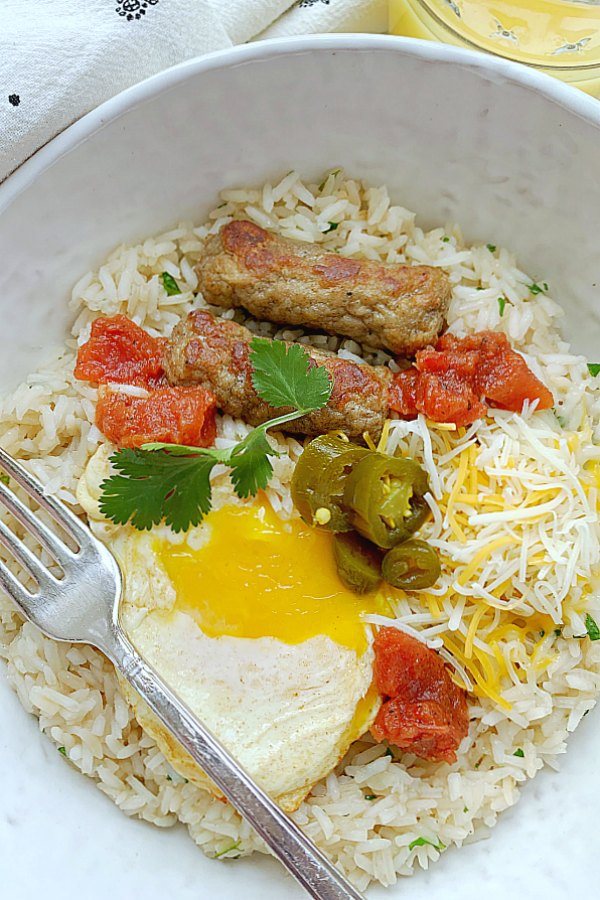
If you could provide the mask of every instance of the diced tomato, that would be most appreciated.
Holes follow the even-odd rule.
[[[419,379],[416,394],[416,406],[419,411],[424,411],[428,417],[434,421],[443,422],[452,422],[459,426],[465,426],[486,415],[487,409],[474,391],[468,380],[450,371],[443,375],[432,374]]]
[[[153,441],[203,447],[212,446],[216,435],[215,398],[208,390],[198,386],[162,387],[150,392],[147,397],[132,396],[126,393],[105,388],[100,388],[96,412],[96,426],[113,443],[120,447],[139,447],[144,443]]]
[[[505,337],[505,347],[485,337],[479,355],[477,374],[477,384],[482,394],[495,406],[504,409],[520,412],[525,401],[538,400],[537,409],[547,409],[553,407],[554,401],[552,394],[528,367],[523,357],[511,349]]]
[[[416,403],[416,390],[419,379],[419,372],[413,367],[400,372],[394,377],[390,388],[389,403],[390,408],[394,410],[403,416],[408,417],[413,417],[417,415],[418,411]]]
[[[401,749],[427,760],[456,762],[456,751],[461,741],[468,733],[468,711],[466,693],[454,684],[442,659],[437,653],[418,640],[396,629],[383,627],[378,633],[374,641],[375,660],[374,671],[376,687],[385,699],[371,730],[376,741],[386,740]]]
[[[457,348],[443,350],[439,350],[439,342],[436,348],[427,347],[417,353],[416,366],[419,372],[440,375],[451,374],[455,377],[471,380],[476,376],[479,356],[479,351],[475,349],[467,349],[461,350]]]
[[[487,408],[475,393],[469,379],[454,371],[447,365],[438,365],[439,360],[429,357],[432,363],[430,372],[422,373],[414,367],[396,375],[392,383],[389,396],[389,408],[410,419],[421,412],[433,421],[444,422],[453,422],[458,425],[467,425],[486,414]],[[430,348],[435,358],[444,356]]]
[[[552,394],[531,371],[522,356],[513,350],[504,334],[483,331],[460,338],[450,334],[442,336],[435,347],[428,347],[418,352],[413,367],[396,375],[390,392],[389,407],[407,417],[421,412],[434,421],[467,425],[486,414],[487,409],[484,399],[491,405],[504,409],[520,412],[525,401],[538,401],[537,409],[548,409],[554,404]]]
[[[159,384],[163,375],[162,357],[166,340],[154,338],[126,316],[118,315],[108,318],[99,316],[92,324],[90,339],[79,350],[74,373],[76,378],[98,384],[115,383],[147,387]]]
[[[505,337],[501,332],[482,331],[480,332],[473,332],[463,337],[460,337],[448,332],[440,336],[437,342],[436,349],[441,352],[457,351],[461,352],[478,351],[481,347],[482,343],[485,338],[496,340],[499,344],[508,343]]]

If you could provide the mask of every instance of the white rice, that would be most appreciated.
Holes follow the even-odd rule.
[[[296,172],[262,188],[227,190],[204,226],[185,224],[135,247],[119,247],[98,271],[85,274],[75,286],[71,300],[75,323],[67,350],[54,364],[37,372],[0,406],[0,441],[9,452],[24,459],[49,490],[77,509],[75,489],[86,463],[103,440],[94,423],[96,389],[72,378],[74,355],[96,315],[124,313],[156,335],[168,335],[180,317],[202,302],[194,269],[204,237],[235,217],[246,217],[281,234],[347,255],[440,266],[448,272],[454,290],[448,322],[457,334],[488,328],[505,332],[555,394],[556,412],[496,413],[464,432],[430,426],[423,420],[392,424],[386,437],[387,451],[403,450],[420,459],[430,472],[432,518],[425,531],[444,561],[441,582],[429,591],[407,595],[396,605],[397,627],[420,636],[453,662],[457,680],[477,689],[470,699],[471,728],[454,765],[428,763],[374,744],[369,736],[354,744],[336,771],[317,786],[293,817],[362,890],[373,880],[388,885],[439,858],[444,849],[486,836],[499,813],[516,802],[521,784],[547,764],[556,767],[569,734],[593,706],[600,686],[600,644],[583,637],[588,613],[600,621],[594,590],[598,577],[598,513],[600,396],[583,358],[572,355],[556,329],[561,310],[546,291],[530,293],[531,278],[519,270],[509,250],[464,245],[458,225],[422,232],[412,212],[391,203],[387,190],[348,180],[337,170],[319,184],[304,184]],[[124,812],[163,827],[185,822],[193,839],[206,853],[226,858],[266,849],[233,809],[176,774],[138,723],[120,693],[113,668],[92,648],[54,643],[19,618],[8,600],[0,596],[0,655],[6,660],[8,677],[25,708],[39,718],[40,727],[77,769],[93,778]],[[386,353],[346,340],[248,320],[254,332],[314,343],[347,358],[394,365]],[[285,455],[276,462],[268,497],[281,516],[294,515],[288,485],[301,444],[280,438]],[[245,435],[247,426],[224,415],[219,422],[219,445],[225,446]],[[176,279],[183,293],[167,297],[160,280],[162,271]]]

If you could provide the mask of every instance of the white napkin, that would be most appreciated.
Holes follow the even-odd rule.
[[[45,143],[79,117],[118,92],[155,73],[194,56],[258,38],[328,31],[384,31],[386,0],[252,0],[0,0],[0,181]]]
[[[379,33],[387,30],[388,0],[300,0],[284,15],[258,36],[262,38],[271,38],[319,32],[356,32]]]

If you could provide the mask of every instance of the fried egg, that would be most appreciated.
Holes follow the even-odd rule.
[[[376,596],[358,596],[347,590],[337,576],[329,535],[306,526],[298,519],[282,522],[265,498],[243,503],[234,495],[225,476],[216,482],[213,493],[213,509],[199,526],[180,536],[162,525],[147,533],[108,522],[99,511],[100,483],[108,476],[110,448],[102,446],[88,464],[78,488],[78,498],[95,532],[106,542],[118,560],[125,578],[120,621],[138,651],[257,781],[287,812],[296,809],[315,783],[332,771],[353,741],[370,728],[381,702],[372,685],[373,652],[371,627],[362,622],[363,613],[390,612]],[[196,764],[126,683],[122,687],[144,729],[152,736],[176,772],[219,794]]]

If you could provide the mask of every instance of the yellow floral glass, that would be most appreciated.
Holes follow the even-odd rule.
[[[600,98],[600,0],[484,0],[390,0],[390,33],[434,40],[487,51],[500,56],[531,65],[570,83],[595,96]]]

